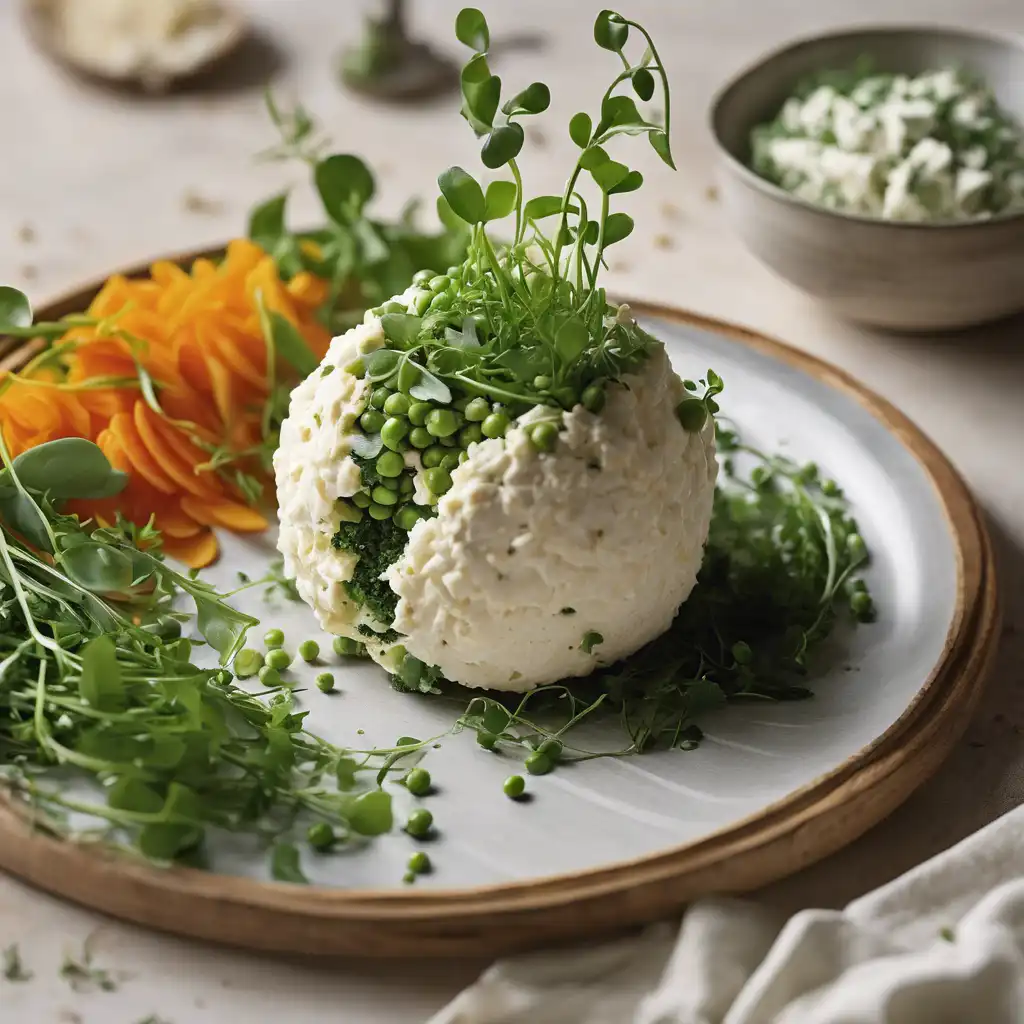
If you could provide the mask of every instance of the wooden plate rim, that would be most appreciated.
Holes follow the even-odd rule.
[[[640,301],[628,303],[637,314],[665,319],[716,333],[797,368],[858,401],[913,454],[933,483],[958,551],[957,606],[941,660],[901,717],[881,736],[837,768],[747,818],[699,840],[645,856],[570,874],[459,889],[353,891],[252,880],[186,868],[160,869],[81,844],[65,842],[35,829],[23,804],[0,797],[0,867],[44,889],[90,907],[157,928],[249,948],[295,953],[382,956],[495,955],[644,922],[671,913],[698,894],[749,890],[793,872],[848,844],[894,809],[936,770],[965,728],[998,644],[1000,612],[991,545],[978,509],[963,480],[942,453],[907,417],[845,372],[816,357],[747,328],[665,306]],[[86,307],[101,281],[49,302],[37,312],[45,320]],[[169,258],[180,263],[224,251],[215,249]],[[126,276],[141,276],[149,266],[124,271]]]

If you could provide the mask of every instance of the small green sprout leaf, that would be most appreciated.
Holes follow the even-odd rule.
[[[590,170],[595,182],[602,191],[609,192],[626,179],[630,172],[628,167],[616,161],[609,160]]]
[[[669,140],[668,136],[664,131],[650,133],[649,138],[651,145],[664,163],[674,170],[676,169],[671,153]]]
[[[490,42],[489,31],[485,16],[478,8],[464,8],[457,15],[455,29],[457,39],[465,45],[479,52],[488,51]]]
[[[317,368],[318,361],[300,331],[282,314],[276,311],[267,311],[273,335],[273,342],[276,352],[302,377],[307,376]]]
[[[643,101],[650,101],[654,93],[655,85],[654,78],[650,71],[645,68],[641,68],[633,72],[632,83],[634,90]]]
[[[286,233],[285,214],[288,197],[288,193],[282,193],[256,207],[250,215],[248,230],[249,237],[267,251],[274,249],[279,239]]]
[[[491,221],[501,219],[509,215],[514,210],[518,192],[515,182],[503,181],[493,181],[488,186],[485,201],[485,212],[487,221]]]
[[[337,154],[328,157],[315,167],[314,180],[327,214],[336,224],[347,224],[357,218],[375,190],[373,175],[361,159],[351,154]]]
[[[21,291],[9,286],[0,286],[0,334],[11,329],[22,330],[31,327],[33,319],[32,309],[28,299]]]
[[[563,322],[559,328],[555,338],[555,348],[564,365],[571,365],[585,349],[589,340],[589,332],[587,326],[577,317],[571,317]]]
[[[482,163],[490,169],[496,169],[506,164],[517,157],[523,146],[525,137],[522,127],[515,122],[510,123],[492,130],[485,140],[481,152]]]
[[[482,222],[486,215],[486,205],[483,191],[479,183],[462,168],[455,166],[443,172],[438,179],[439,186],[452,211],[466,223],[477,224]]]
[[[271,859],[271,873],[274,880],[298,884],[308,884],[308,878],[303,874],[299,850],[293,843],[279,842],[274,846]]]
[[[423,323],[422,318],[414,315],[402,313],[386,313],[381,318],[382,329],[387,339],[402,349],[408,349],[413,347],[420,333]],[[379,371],[374,369],[374,362],[372,356],[369,365],[372,379]],[[380,349],[374,355],[387,353],[391,350]]]
[[[607,190],[607,194],[622,194],[638,190],[642,185],[644,180],[642,175],[639,171],[631,170],[620,182]]]
[[[565,208],[563,198],[559,196],[539,196],[531,199],[526,203],[524,213],[528,220],[539,220],[562,212],[564,207],[569,213],[578,213],[579,207],[570,204]]]
[[[634,221],[629,215],[621,212],[617,212],[609,215],[605,224],[604,244],[608,246],[624,239],[632,233],[634,226]]]
[[[571,118],[569,125],[569,132],[571,140],[581,149],[585,149],[590,141],[592,130],[592,121],[589,115],[584,112],[579,112]]]
[[[599,632],[593,631],[587,631],[583,636],[579,647],[584,653],[589,654],[593,653],[594,648],[604,643],[604,638]]]
[[[89,642],[83,649],[81,661],[82,666],[79,681],[79,691],[82,698],[90,707],[98,711],[119,710],[125,703],[125,690],[113,640],[109,636],[101,635]]]
[[[465,65],[460,78],[463,97],[462,113],[478,136],[484,134],[491,129],[499,104],[501,87],[500,78],[491,74],[486,56],[478,54]]]
[[[83,438],[67,437],[43,443],[27,450],[14,459],[12,468],[26,489],[57,499],[95,499],[113,497],[124,489],[128,481],[127,474],[113,468],[106,456],[96,444]]]
[[[629,27],[623,21],[621,16],[610,10],[601,10],[596,19],[594,27],[594,38],[599,47],[615,52],[621,52],[628,38]]]
[[[581,156],[579,162],[580,167],[591,172],[597,167],[611,159],[605,150],[600,146],[591,146]]]
[[[524,114],[536,115],[546,110],[550,104],[550,90],[546,84],[539,82],[534,82],[502,106],[502,111],[509,116]]]

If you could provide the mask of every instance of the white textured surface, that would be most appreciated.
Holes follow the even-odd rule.
[[[1024,1015],[1024,810],[1019,808],[957,846],[840,911],[808,910],[783,923],[751,903],[717,900],[700,901],[687,912],[675,944],[660,926],[649,930],[639,939],[559,955],[522,957],[495,965],[472,987],[431,1020],[430,1024],[873,1024],[1020,1024]]]
[[[596,417],[580,406],[562,415],[563,429],[553,453],[539,455],[521,427],[472,447],[467,461],[453,472],[453,487],[439,502],[437,517],[416,524],[405,552],[387,575],[399,599],[394,623],[410,653],[468,686],[524,691],[618,661],[665,631],[695,583],[706,539],[717,472],[712,424],[696,435],[684,432],[674,412],[685,391],[662,346],[656,347],[639,373],[608,389],[605,409]],[[698,356],[680,349],[677,362],[681,372],[698,375]],[[580,649],[583,634],[594,631],[603,639],[590,653]]]
[[[963,744],[939,775],[889,821],[842,853],[763,894],[764,903],[780,907],[837,906],[899,873],[1024,799],[1024,695],[1019,682],[1024,652],[1019,636],[1024,534],[1024,476],[1013,471],[1024,424],[1019,323],[992,328],[963,337],[921,339],[883,338],[835,321],[764,271],[726,229],[722,210],[704,194],[711,183],[711,146],[703,129],[706,104],[724,76],[789,37],[858,20],[936,20],[990,28],[1021,29],[1018,0],[906,0],[897,9],[882,0],[851,5],[842,0],[771,0],[668,7],[657,0],[635,0],[628,11],[654,29],[680,98],[674,107],[681,171],[677,177],[641,161],[648,182],[631,204],[638,231],[617,248],[608,281],[624,293],[682,305],[755,326],[841,364],[902,407],[954,458],[993,516],[1007,598],[1008,627],[993,686]],[[305,183],[301,173],[249,162],[247,154],[271,143],[257,94],[231,91],[133,104],[71,84],[30,51],[16,28],[14,3],[0,6],[0,84],[10,145],[25,145],[18,158],[0,164],[0,275],[40,299],[115,267],[161,252],[216,242],[241,229],[248,206],[290,182]],[[155,1012],[175,1024],[325,1020],[331,1016],[369,1024],[420,1023],[477,973],[475,964],[297,966],[193,946],[105,921],[6,881],[0,882],[0,946],[17,941],[37,979],[23,986],[0,986],[0,1019],[16,1024],[56,1021],[71,1010],[86,1024],[132,1024]],[[475,161],[475,143],[447,100],[431,103],[424,116],[377,108],[335,90],[330,66],[339,48],[356,30],[332,0],[253,0],[247,5],[292,62],[283,77],[321,115],[339,144],[365,153],[380,173],[381,209],[395,213],[410,192],[433,195],[432,176],[448,163]],[[594,13],[589,5],[526,0],[516,5],[488,5],[497,38],[539,24],[552,38],[545,53],[505,51],[499,73],[519,82],[543,75],[553,89],[555,110],[566,114],[587,104],[606,79],[580,22]],[[117,994],[76,995],[56,977],[60,957],[98,927],[97,960],[132,974]],[[539,192],[555,187],[572,146],[550,117],[542,129],[548,146],[528,162]],[[423,31],[453,51],[447,28],[458,4],[431,0],[418,16]],[[313,217],[316,205],[305,188],[295,196],[298,219]],[[208,202],[185,203],[192,192]]]

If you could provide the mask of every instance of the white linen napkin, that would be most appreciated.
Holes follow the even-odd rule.
[[[1024,807],[1020,807],[943,853],[840,911],[807,910],[782,924],[754,903],[712,899],[697,902],[685,915],[674,945],[668,926],[654,926],[636,937],[582,950],[533,954],[496,963],[428,1024],[1024,1024]]]

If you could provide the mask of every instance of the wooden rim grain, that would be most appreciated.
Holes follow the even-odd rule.
[[[992,549],[980,512],[962,479],[942,453],[897,409],[844,372],[809,354],[739,326],[639,301],[630,305],[636,312],[710,330],[799,369],[858,401],[914,455],[934,484],[958,552],[957,605],[942,659],[901,718],[873,743],[829,773],[747,819],[703,839],[633,860],[573,874],[465,889],[353,891],[262,882],[183,868],[161,870],[101,849],[64,841],[34,829],[25,807],[6,797],[0,798],[0,867],[40,888],[105,913],[167,932],[257,950],[296,954],[371,957],[495,956],[607,934],[671,915],[698,896],[749,891],[806,867],[847,845],[889,814],[937,769],[967,725],[998,645],[1000,613]],[[93,284],[48,305],[38,313],[47,320],[85,307],[99,288]],[[201,253],[191,253],[177,259],[186,264]]]

